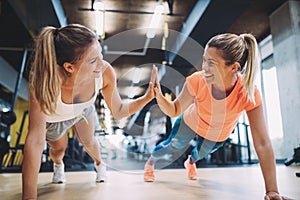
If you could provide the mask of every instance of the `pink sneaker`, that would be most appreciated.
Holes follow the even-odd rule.
[[[144,169],[144,181],[147,182],[153,182],[155,180],[154,169],[154,165],[149,165],[151,164],[146,163]]]
[[[199,179],[197,171],[196,164],[194,163],[192,164],[189,162],[190,158],[190,154],[187,159],[184,163],[184,167],[188,170],[188,178],[191,180],[197,180]]]

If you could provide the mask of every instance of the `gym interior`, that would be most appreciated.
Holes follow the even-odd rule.
[[[103,58],[111,64],[116,72],[118,89],[122,99],[134,99],[143,95],[147,89],[153,64],[159,66],[159,76],[164,94],[170,99],[174,99],[182,87],[186,77],[201,68],[203,48],[209,38],[219,33],[229,32],[238,34],[245,33],[252,33],[258,41],[260,57],[260,73],[257,82],[264,100],[265,118],[275,154],[279,189],[281,193],[294,199],[300,199],[300,134],[299,130],[300,96],[300,0],[232,0],[228,1],[216,0],[189,0],[185,1],[173,0],[55,0],[0,0],[0,187],[1,199],[10,200],[21,199],[22,187],[22,166],[24,145],[28,129],[28,110],[29,104],[28,79],[32,58],[34,41],[42,27],[50,25],[58,28],[73,23],[83,24],[98,33],[103,50]],[[264,193],[263,179],[252,139],[247,116],[243,113],[224,146],[197,163],[199,180],[192,182],[186,178],[186,173],[183,164],[196,141],[191,139],[190,145],[181,155],[175,158],[167,154],[157,165],[157,180],[154,184],[144,183],[143,178],[144,166],[156,144],[168,137],[175,119],[165,115],[154,100],[132,116],[119,120],[113,119],[99,91],[95,104],[96,116],[95,134],[100,145],[102,158],[108,167],[108,181],[102,184],[96,184],[93,180],[94,173],[93,162],[76,137],[72,128],[68,129],[68,145],[64,159],[67,182],[59,185],[51,184],[53,163],[49,155],[49,145],[45,146],[41,161],[38,188],[38,199],[124,199],[128,200],[159,199],[205,199],[210,200],[221,199],[263,199]],[[156,15],[155,9],[157,5],[163,5],[164,9],[156,20],[155,27],[149,28],[150,20]]]

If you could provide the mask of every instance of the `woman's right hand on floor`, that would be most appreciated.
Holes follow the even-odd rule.
[[[275,192],[269,192],[265,195],[264,200],[295,200],[293,199],[288,197],[282,196]]]

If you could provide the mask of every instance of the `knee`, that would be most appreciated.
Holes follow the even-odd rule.
[[[195,160],[201,160],[207,156],[208,156],[209,153],[210,155],[210,151],[206,151],[202,150],[198,151],[195,149],[196,150],[192,150],[191,155]]]
[[[168,145],[168,143],[167,143],[164,141],[155,146],[154,151],[154,152],[167,147]]]
[[[64,153],[66,149],[66,146],[58,146],[54,147],[50,147],[50,150],[55,152],[58,153]]]
[[[170,144],[172,148],[176,150],[180,150],[186,147],[188,145],[182,142],[176,138],[174,138],[171,140],[171,144]]]
[[[93,137],[88,139],[82,140],[81,139],[81,144],[82,144],[84,148],[88,148],[95,145],[96,144],[98,144],[96,138]]]
[[[174,138],[170,140],[166,140],[162,142],[155,147],[153,151],[155,152],[162,149],[169,149],[171,151],[181,150],[185,148],[187,144],[183,143],[177,139],[175,138]]]

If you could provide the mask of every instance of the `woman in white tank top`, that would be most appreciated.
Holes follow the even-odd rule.
[[[67,146],[67,136],[64,131],[69,127],[73,127],[79,140],[87,152],[95,162],[95,166],[97,174],[96,181],[102,183],[105,179],[105,164],[101,161],[99,144],[94,136],[94,121],[93,108],[96,97],[100,89],[106,103],[114,118],[119,119],[133,114],[139,110],[154,98],[153,82],[149,82],[149,87],[145,95],[137,99],[127,102],[122,101],[118,92],[116,82],[116,75],[111,65],[103,60],[102,49],[97,39],[97,35],[89,29],[81,25],[76,24],[72,24],[58,29],[53,27],[45,27],[41,32],[36,42],[34,58],[29,78],[30,92],[29,125],[28,135],[25,142],[24,153],[22,181],[23,186],[22,199],[37,199],[37,189],[38,175],[41,163],[41,158],[47,136],[47,141],[50,146],[50,155],[54,163],[54,170],[53,183],[60,183],[65,181],[63,159],[65,150]],[[151,80],[153,79],[154,69],[152,72]]]

